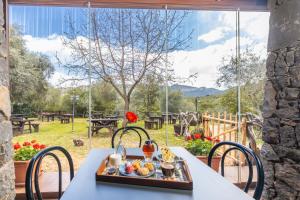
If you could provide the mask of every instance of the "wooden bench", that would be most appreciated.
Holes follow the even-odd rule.
[[[70,118],[68,117],[63,117],[63,116],[59,119],[61,120],[61,124],[69,124],[70,122]]]
[[[39,125],[41,125],[37,122],[32,122],[31,124],[32,128],[33,126],[34,132],[39,132]]]
[[[39,185],[42,193],[43,199],[57,199],[58,195],[58,172],[44,172],[39,178]],[[15,200],[22,200],[26,199],[25,186],[18,186],[15,188],[16,194]],[[66,191],[65,190],[70,181],[69,174],[69,172],[63,172],[62,175],[62,191]]]
[[[157,129],[155,130],[159,129],[159,121],[146,120],[144,121],[145,125],[144,124],[145,129]]]
[[[96,126],[92,126],[91,133],[92,137],[94,134],[98,134],[101,129],[105,128],[109,129],[113,134],[116,128],[114,125],[94,125]]]

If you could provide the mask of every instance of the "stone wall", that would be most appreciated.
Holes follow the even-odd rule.
[[[6,24],[6,15],[5,17],[6,9],[6,5],[7,5],[5,0],[1,0],[0,3],[0,200],[10,200],[14,199],[15,195],[14,188],[14,168],[12,158],[12,147],[11,143],[12,135],[12,129],[11,124],[9,120],[11,111],[10,105],[9,86],[9,71],[7,57],[8,59],[8,54]]]
[[[263,198],[270,200],[296,200],[300,199],[300,98],[300,5],[300,0],[269,0],[269,5],[271,10],[270,23],[270,29],[268,46],[267,73],[267,81],[265,87],[264,112],[263,115],[264,119],[263,136],[264,143],[261,153],[263,160],[265,175],[265,188]]]

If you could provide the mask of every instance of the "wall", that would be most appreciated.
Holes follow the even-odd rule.
[[[270,21],[270,27],[268,47],[267,72],[267,81],[265,87],[264,112],[263,115],[264,119],[263,136],[264,144],[261,151],[264,167],[266,177],[263,198],[270,200],[300,199],[300,104],[300,6],[300,0],[269,0],[269,4],[271,12]]]
[[[12,135],[12,129],[11,124],[9,120],[11,112],[10,104],[9,87],[9,71],[7,57],[8,59],[8,53],[6,25],[6,5],[7,5],[5,0],[1,0],[0,3],[0,199],[7,200],[14,199],[15,195],[14,188],[14,168],[12,158],[12,147],[11,143]]]

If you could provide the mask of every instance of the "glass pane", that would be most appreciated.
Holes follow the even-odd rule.
[[[77,170],[81,162],[88,153],[87,123],[86,118],[88,109],[88,93],[86,76],[82,73],[69,70],[72,64],[73,66],[86,65],[86,54],[88,56],[87,19],[87,8],[61,7],[9,6],[10,20],[10,55],[12,103],[12,112],[16,118],[15,127],[15,136],[12,142],[18,142],[21,144],[26,141],[36,140],[40,144],[44,144],[48,146],[52,146],[56,145],[65,147],[72,155]],[[72,52],[68,45],[73,41],[79,41],[86,51],[85,57],[79,57]],[[34,123],[31,127],[33,133],[27,134],[30,132],[28,122],[22,130],[18,127],[17,116],[21,116],[22,120],[26,120],[27,116]],[[52,166],[53,162],[47,161],[43,168],[46,170],[55,170],[56,166]],[[76,62],[70,62],[74,60],[74,56],[77,56]],[[75,118],[73,124],[73,115]],[[83,141],[84,145],[80,146]]]

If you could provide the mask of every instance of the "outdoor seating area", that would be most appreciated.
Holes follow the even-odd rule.
[[[185,0],[150,1],[122,0],[107,1],[101,0],[86,1],[32,0],[2,0],[0,20],[1,27],[0,46],[0,200],[54,200],[119,200],[123,199],[170,200],[300,200],[300,75],[300,0]]]

